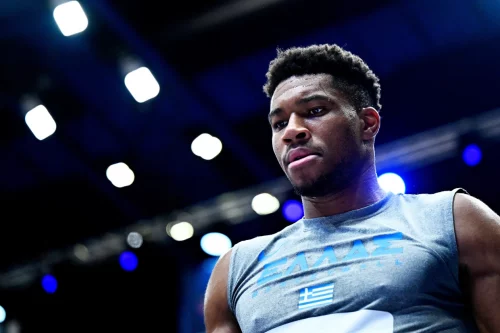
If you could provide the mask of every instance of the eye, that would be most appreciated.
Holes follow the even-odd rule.
[[[308,110],[309,115],[318,115],[324,112],[324,108],[322,107],[318,107],[314,108]]]
[[[280,121],[276,122],[273,126],[273,129],[278,130],[282,129],[285,125],[286,127],[286,121]]]

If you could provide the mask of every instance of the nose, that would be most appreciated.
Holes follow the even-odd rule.
[[[311,134],[308,128],[304,126],[303,119],[295,115],[291,115],[289,119],[284,133],[282,139],[286,144],[291,144],[309,140],[311,138]]]

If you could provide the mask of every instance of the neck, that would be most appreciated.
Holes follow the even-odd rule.
[[[332,193],[326,196],[313,198],[309,197],[302,197],[304,212],[304,218],[308,219],[334,215],[362,208],[381,200],[387,194],[379,185],[374,164],[366,169],[347,187],[335,193]]]

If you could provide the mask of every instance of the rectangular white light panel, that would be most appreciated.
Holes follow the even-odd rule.
[[[132,71],[126,75],[124,80],[127,88],[133,97],[138,103],[142,103],[153,98],[157,96],[160,90],[160,86],[151,72],[147,67],[141,67],[133,71]]]
[[[34,108],[26,113],[25,117],[25,121],[27,125],[38,140],[43,140],[52,135],[55,131],[57,126],[54,120],[45,106],[39,105]]]
[[[87,28],[88,24],[88,19],[83,9],[78,1],[70,1],[59,5],[55,8],[53,12],[53,16],[60,30],[64,36],[70,36],[79,33],[83,31]]]

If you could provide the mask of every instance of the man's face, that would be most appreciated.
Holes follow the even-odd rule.
[[[273,133],[272,138],[274,152],[281,166],[294,188],[297,194],[308,197],[320,197],[340,190],[346,187],[351,179],[359,172],[362,158],[362,141],[360,121],[355,109],[341,93],[332,87],[332,79],[330,75],[321,74],[292,77],[279,84],[272,97],[269,118]]]

